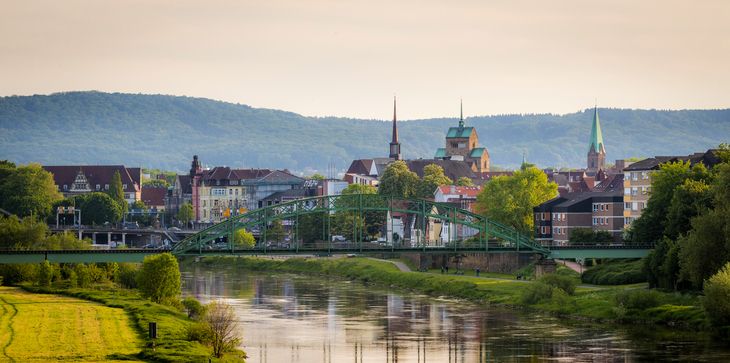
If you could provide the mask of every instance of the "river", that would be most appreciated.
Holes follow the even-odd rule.
[[[398,290],[369,286],[360,283],[294,274],[254,272],[242,270],[181,267],[183,279],[183,296],[193,296],[203,303],[216,299],[224,299],[234,307],[243,329],[243,349],[249,356],[248,362],[274,363],[301,362],[323,363],[358,362],[410,363],[443,362],[465,363],[484,362],[730,362],[730,350],[726,342],[680,328],[669,328],[664,326],[593,324],[539,314],[492,307]]]

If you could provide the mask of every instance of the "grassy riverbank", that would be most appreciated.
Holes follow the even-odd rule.
[[[8,308],[0,321],[0,340],[11,332],[12,342],[9,346],[26,347],[22,357],[10,350],[15,357],[8,355],[16,361],[111,361],[118,360],[156,362],[207,362],[213,351],[204,345],[187,340],[187,328],[195,322],[176,309],[142,299],[137,290],[112,289],[111,285],[100,285],[92,289],[65,288],[55,287],[48,288],[29,285],[24,285],[25,292]],[[67,333],[67,329],[58,331],[54,318],[66,325],[85,328],[90,324],[100,324],[99,330],[104,342],[97,355],[86,357],[86,350],[94,349],[87,339],[95,337],[86,333],[76,338],[76,332]],[[69,344],[55,344],[59,347],[49,351],[48,356],[35,348],[42,344],[40,337],[45,334],[51,339],[60,334],[59,341],[70,340]],[[24,335],[14,334],[26,319],[20,319],[20,312],[23,308],[31,310],[26,315],[37,320]],[[152,350],[152,343],[148,336],[148,322],[157,322],[158,337],[155,341],[157,350]],[[97,309],[106,309],[101,313],[83,315],[79,313],[78,304],[86,304]],[[213,362],[242,362],[240,358],[230,355],[220,359],[213,358]],[[52,306],[40,301],[54,301]],[[12,316],[13,308],[19,313]],[[2,300],[7,300],[3,290]],[[69,313],[57,313],[58,309]],[[245,355],[240,351],[235,355]],[[83,300],[68,298],[75,297]]]
[[[296,258],[280,261],[261,259],[211,256],[202,259],[199,263],[210,266],[280,271],[335,276],[364,282],[413,290],[431,294],[457,297],[493,305],[530,310],[597,322],[647,322],[674,325],[684,325],[706,329],[707,321],[696,296],[666,293],[644,290],[606,289],[602,290],[578,288],[573,295],[559,294],[527,304],[524,298],[533,284],[529,282],[504,279],[490,279],[459,275],[442,275],[438,273],[422,273],[402,272],[392,263],[361,258],[325,259],[312,259]],[[181,261],[181,264],[192,263],[191,259]]]

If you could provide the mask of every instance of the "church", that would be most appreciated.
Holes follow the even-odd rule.
[[[488,172],[490,169],[490,157],[485,147],[479,147],[478,136],[474,127],[466,127],[463,117],[463,104],[462,102],[460,119],[458,127],[450,127],[446,136],[446,148],[439,148],[435,154],[434,159],[447,160],[457,160],[467,162],[474,172]]]

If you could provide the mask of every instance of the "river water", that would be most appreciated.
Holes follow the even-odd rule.
[[[730,349],[727,342],[682,329],[657,326],[594,324],[521,311],[489,307],[479,304],[439,298],[399,290],[367,286],[360,283],[292,274],[254,272],[242,270],[182,267],[183,296],[193,296],[203,303],[216,299],[224,299],[234,307],[243,329],[243,349],[249,357],[246,362],[277,363],[300,362],[324,363],[357,362],[409,363],[444,362],[464,363],[483,362],[730,362]]]

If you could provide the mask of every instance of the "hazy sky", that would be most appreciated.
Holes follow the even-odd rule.
[[[409,119],[459,116],[459,99],[463,97],[465,116],[511,113],[568,113],[593,106],[596,97],[600,107],[676,109],[730,108],[730,1],[616,1],[542,1],[425,1],[292,1],[270,0],[248,1],[73,1],[6,0],[0,6],[0,96],[43,94],[66,91],[93,90],[111,92],[184,95],[246,104],[254,107],[281,109],[306,115],[385,119],[392,118],[392,96],[397,92],[399,119]]]

